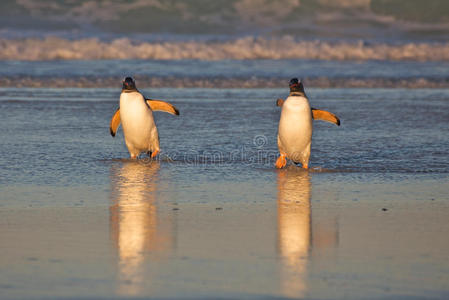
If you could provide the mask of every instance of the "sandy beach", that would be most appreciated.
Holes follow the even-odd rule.
[[[449,0],[235,0],[231,1],[141,0],[63,0],[53,1],[1,0],[0,9],[0,300],[65,300],[224,299],[385,300],[448,300],[449,294]]]
[[[219,182],[228,196],[226,200],[198,200],[216,198],[216,191],[211,187],[194,196],[183,187],[166,187],[171,183],[154,181],[163,166],[129,162],[117,167],[119,181],[111,182],[114,192],[93,194],[92,198],[107,197],[109,204],[97,206],[88,205],[60,207],[20,208],[1,208],[0,213],[0,237],[2,241],[0,276],[2,299],[52,299],[205,298],[233,298],[372,299],[444,299],[447,295],[447,279],[449,242],[447,238],[449,212],[446,183],[441,181],[415,179],[397,184],[365,176],[367,180],[344,182],[345,175],[305,172],[293,167],[280,171],[268,171],[266,189],[251,190],[251,200],[238,200],[242,193],[239,187],[255,185],[252,180],[236,184]],[[296,189],[299,184],[303,188],[299,194]]]

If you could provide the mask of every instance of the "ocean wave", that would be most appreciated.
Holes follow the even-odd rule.
[[[449,42],[443,43],[405,43],[401,44],[369,43],[363,41],[351,42],[299,41],[289,35],[279,38],[263,38],[247,37],[224,41],[176,41],[154,42],[134,42],[126,38],[121,38],[110,41],[102,41],[96,38],[73,40],[53,37],[20,39],[0,39],[0,60],[27,60],[32,61],[55,60],[91,60],[116,59],[181,60],[189,59],[204,60],[224,60],[228,59],[243,60],[270,59],[307,59],[343,61],[348,60],[362,61],[366,60],[417,61],[449,61]]]
[[[243,78],[239,77],[231,78],[222,78],[218,77],[212,78],[184,77],[159,77],[135,76],[140,88],[285,88],[286,85],[285,78],[269,78],[259,77]],[[322,88],[432,88],[449,88],[449,79],[417,78],[335,78],[325,77],[307,78],[302,78],[307,87]],[[16,76],[12,77],[0,77],[0,87],[67,88],[121,88],[120,82],[123,78],[115,77],[95,77],[91,76],[81,77],[37,77]]]

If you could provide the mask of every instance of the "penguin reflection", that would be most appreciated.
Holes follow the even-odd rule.
[[[279,171],[278,176],[278,248],[283,261],[281,273],[281,292],[284,296],[294,298],[304,296],[307,289],[306,282],[307,264],[311,239],[311,206],[310,202],[311,194],[311,185],[309,172],[290,165],[287,169]]]
[[[145,258],[151,254],[160,253],[171,248],[170,230],[160,224],[158,217],[156,203],[156,195],[158,180],[159,163],[154,161],[146,164],[136,161],[130,161],[111,169],[111,181],[112,187],[110,215],[111,221],[110,225],[113,239],[118,251],[119,259],[118,265],[119,271],[119,280],[118,293],[125,295],[139,295],[145,285],[144,280],[149,281],[144,274],[143,265]]]

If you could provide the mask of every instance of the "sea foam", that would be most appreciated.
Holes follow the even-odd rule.
[[[333,42],[316,40],[312,41],[297,40],[290,36],[285,36],[280,38],[245,37],[226,41],[173,41],[151,42],[135,42],[125,38],[121,38],[110,41],[105,41],[95,38],[72,40],[54,37],[18,39],[0,39],[0,60],[28,60],[32,61],[53,60],[91,60],[114,59],[139,59],[172,60],[194,59],[201,60],[222,60],[229,59],[244,60],[267,59],[306,59],[329,60],[386,60],[399,61],[403,60],[416,61],[449,61],[449,43],[438,43],[412,42],[399,44],[377,43],[369,43],[362,41],[351,41]]]

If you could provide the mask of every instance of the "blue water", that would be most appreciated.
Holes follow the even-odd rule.
[[[380,88],[384,87],[395,88],[445,88],[449,86],[449,66],[448,62],[384,61],[336,61],[314,60],[227,60],[211,61],[185,60],[104,60],[82,61],[66,60],[62,61],[0,61],[0,87],[29,87],[60,88],[83,87],[87,88],[104,87],[119,87],[124,77],[133,75],[141,88],[155,87],[182,88],[264,88],[285,87],[290,78],[299,77],[304,80],[306,87],[363,88]],[[34,89],[26,89],[16,93],[13,99],[28,99],[21,96]],[[87,90],[75,97],[90,97],[91,90]],[[73,97],[69,92],[66,99]],[[39,97],[41,91],[34,96]],[[10,92],[15,93],[13,88]]]
[[[429,89],[416,90],[394,89],[308,89],[312,106],[330,111],[340,117],[342,123],[340,127],[327,123],[315,121],[310,165],[338,172],[351,172],[385,174],[395,173],[414,174],[449,174],[449,154],[448,119],[449,92],[445,90]],[[69,185],[76,184],[105,184],[108,180],[109,164],[128,157],[121,130],[114,139],[108,133],[109,121],[118,104],[119,89],[26,89],[4,88],[0,90],[0,107],[4,126],[1,132],[0,163],[1,185],[32,184]],[[286,97],[286,89],[143,89],[146,96],[168,100],[179,108],[181,115],[177,117],[159,112],[155,113],[161,141],[161,158],[165,167],[190,177],[205,176],[201,170],[210,168],[220,176],[230,173],[239,176],[258,176],[272,170],[277,155],[276,134],[280,110],[274,104],[276,97]]]
[[[163,77],[224,78],[249,78],[253,77],[272,78],[288,78],[292,76],[338,78],[355,78],[362,79],[370,78],[393,79],[425,78],[434,79],[447,79],[449,66],[449,62],[383,61],[341,61],[307,60],[230,60],[209,61],[189,60],[170,60],[166,61],[154,60],[107,60],[85,61],[72,61],[0,61],[0,76],[17,77],[25,76],[50,78],[55,77],[103,77],[133,75]]]

